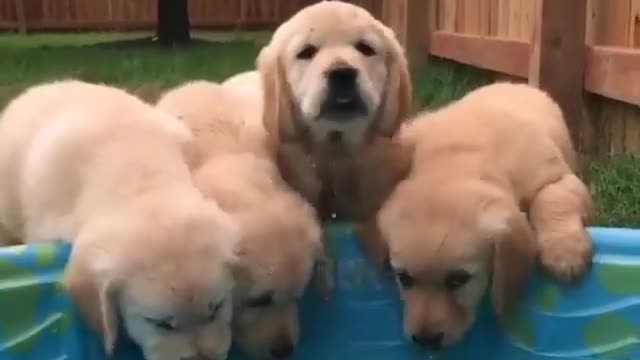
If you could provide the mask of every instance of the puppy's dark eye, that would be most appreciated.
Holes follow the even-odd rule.
[[[273,294],[269,292],[253,298],[250,299],[244,304],[248,307],[256,308],[260,307],[264,307],[272,305],[274,301],[273,296]]]
[[[471,278],[471,274],[464,270],[455,270],[448,272],[445,278],[444,283],[444,287],[449,291],[454,291],[460,288],[466,284]]]
[[[316,46],[312,45],[307,45],[296,55],[297,59],[302,60],[309,60],[313,58],[317,53],[318,52],[318,48]]]
[[[223,300],[216,304],[212,303],[209,304],[209,318],[208,316],[209,321],[214,321],[217,315],[217,314],[224,304],[224,300]]]
[[[176,326],[173,322],[173,319],[170,318],[166,319],[161,319],[145,318],[147,321],[156,327],[163,330],[167,331],[171,331],[176,330]]]
[[[414,284],[414,280],[412,276],[407,272],[403,270],[401,270],[396,272],[396,276],[398,281],[403,289],[407,289],[413,287]]]
[[[373,56],[377,53],[376,52],[374,48],[366,42],[361,40],[362,41],[358,41],[355,45],[356,50],[360,52],[363,55],[368,57]]]

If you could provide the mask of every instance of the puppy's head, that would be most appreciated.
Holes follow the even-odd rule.
[[[296,198],[294,206],[276,203],[292,201],[287,199],[279,199],[257,212],[253,210],[239,216],[245,235],[238,247],[238,269],[236,273],[237,288],[234,294],[234,314],[233,327],[234,341],[248,353],[259,359],[286,358],[292,354],[297,344],[299,335],[298,312],[298,303],[312,274],[315,262],[322,260],[324,253],[321,238],[321,230],[315,219],[313,211]]]
[[[393,32],[360,7],[339,1],[323,1],[300,11],[276,31],[270,44],[263,49],[258,59],[258,67],[262,75],[265,95],[264,121],[268,131],[282,139],[294,137],[300,128],[310,132],[313,140],[317,142],[341,140],[347,144],[356,144],[362,141],[367,133],[372,131],[385,136],[392,136],[411,109],[411,85],[404,53]]]
[[[481,185],[463,184],[448,184],[444,187],[425,191],[425,185],[413,180],[401,183],[379,215],[380,230],[389,247],[390,262],[396,274],[404,302],[404,326],[407,337],[421,346],[438,349],[458,341],[474,323],[476,309],[490,283],[494,305],[498,315],[502,316],[516,301],[531,272],[537,253],[537,247],[525,215],[514,205],[502,199],[499,192]]]
[[[117,339],[118,319],[122,319],[129,336],[142,348],[146,358],[151,360],[200,359],[224,359],[231,342],[230,328],[232,305],[234,246],[241,233],[234,222],[211,203],[185,210],[174,203],[140,216],[140,211],[101,218],[86,227],[76,240],[65,279],[66,286],[91,325],[103,335],[107,352],[112,352]]]

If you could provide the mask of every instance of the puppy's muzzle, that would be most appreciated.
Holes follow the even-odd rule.
[[[295,347],[292,341],[288,337],[284,336],[277,341],[271,350],[271,356],[276,359],[286,359],[290,357],[295,351]]]
[[[442,344],[444,339],[444,333],[441,332],[436,334],[425,334],[413,335],[412,338],[413,342],[422,347],[427,348],[434,350],[439,350],[442,348]]]
[[[199,355],[195,356],[185,357],[180,358],[180,360],[218,360],[216,359]]]
[[[359,75],[358,70],[352,67],[344,66],[333,68],[325,73],[328,85],[328,90],[326,98],[321,109],[321,116],[325,116],[334,121],[349,121],[354,119],[354,116],[367,114],[367,110],[358,89],[357,80]]]

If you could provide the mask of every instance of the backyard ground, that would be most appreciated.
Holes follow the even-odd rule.
[[[220,80],[241,71],[252,69],[259,49],[268,39],[268,33],[231,32],[227,33],[194,33],[198,40],[193,47],[182,49],[162,49],[151,43],[137,40],[151,35],[147,33],[93,33],[71,34],[0,35],[0,109],[14,96],[30,85],[55,79],[74,78],[95,82],[102,82],[126,88],[147,100],[154,101],[164,89],[192,79]],[[590,186],[595,195],[599,212],[598,225],[640,227],[640,158],[620,155],[613,157],[604,157],[594,162],[590,172]],[[422,106],[437,106],[457,98],[469,90],[489,81],[489,77],[476,70],[444,61],[433,61],[427,69],[418,69],[414,71],[416,97]]]

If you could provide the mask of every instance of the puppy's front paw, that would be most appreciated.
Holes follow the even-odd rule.
[[[587,273],[591,267],[593,255],[593,246],[590,236],[584,228],[578,228],[567,232],[548,234],[539,234],[540,238],[540,259],[543,269],[556,279],[565,282],[572,282],[577,280]]]

